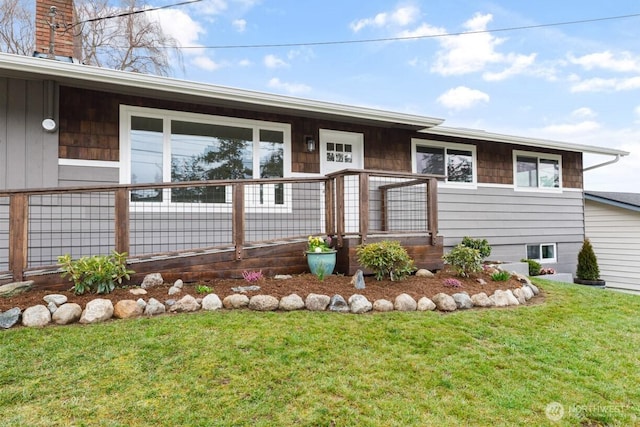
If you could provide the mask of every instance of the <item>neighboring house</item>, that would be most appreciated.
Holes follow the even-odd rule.
[[[640,292],[640,194],[634,193],[600,192],[586,191],[585,196],[585,236],[590,239],[598,260],[601,278],[607,282],[605,287]]]

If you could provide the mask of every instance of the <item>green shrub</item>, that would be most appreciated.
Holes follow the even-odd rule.
[[[577,278],[583,280],[598,280],[600,276],[599,272],[599,268],[596,255],[590,242],[589,239],[585,239],[578,255],[578,263],[576,273]]]
[[[201,294],[208,294],[212,292],[212,288],[206,285],[196,285],[195,289],[196,293]]]
[[[63,278],[69,276],[69,280],[73,281],[74,285],[73,289],[74,293],[79,295],[89,291],[101,294],[110,293],[115,289],[116,283],[121,284],[123,279],[130,280],[130,275],[136,272],[126,269],[126,253],[118,253],[113,250],[111,255],[105,256],[82,257],[75,262],[69,254],[58,257],[58,264],[63,271],[61,275]]]
[[[501,282],[502,281],[506,281],[511,277],[511,273],[507,271],[499,271],[492,274],[491,277],[493,281],[497,281]]]
[[[541,269],[542,268],[541,264],[534,260],[530,259],[521,259],[521,262],[525,262],[528,263],[529,272],[529,276],[536,276],[540,275]]]
[[[478,250],[482,259],[489,257],[491,253],[491,247],[486,239],[474,239],[470,237],[464,237],[461,244],[466,247],[472,248]]]
[[[376,280],[382,280],[383,277],[389,276],[392,281],[403,279],[415,270],[414,262],[409,256],[406,250],[402,247],[398,241],[383,241],[379,242],[357,246],[356,253],[358,258],[358,262],[365,267],[373,270]]]
[[[464,277],[467,277],[472,274],[482,271],[482,258],[478,249],[468,247],[461,244],[459,244],[448,253],[443,256],[443,260],[453,268],[457,275]]]

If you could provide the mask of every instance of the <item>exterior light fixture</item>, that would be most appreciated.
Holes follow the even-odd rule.
[[[305,135],[304,138],[305,150],[310,153],[315,151],[316,147],[315,146],[316,142],[313,136],[307,135]]]

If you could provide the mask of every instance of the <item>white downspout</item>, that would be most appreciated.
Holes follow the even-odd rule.
[[[594,165],[583,169],[582,171],[585,172],[594,169],[613,164],[619,161],[621,156],[618,153],[615,158],[615,159],[599,164]]]

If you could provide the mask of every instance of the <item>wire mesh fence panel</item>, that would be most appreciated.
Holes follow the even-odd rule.
[[[29,268],[56,264],[58,256],[69,254],[75,259],[83,256],[108,255],[114,248],[114,232],[115,228],[114,207],[114,192],[88,192],[42,195],[30,195],[29,200],[28,229],[28,245],[27,264]]]
[[[297,183],[245,185],[245,241],[250,243],[298,237],[325,233],[325,203],[324,182],[303,182]]]
[[[377,177],[371,177],[369,185],[369,232],[424,232],[428,230],[428,221],[426,183],[420,182],[410,179],[403,179],[391,177]]]
[[[9,197],[0,197],[0,272],[9,270]]]
[[[202,187],[189,187],[169,189],[143,190],[150,194],[161,195],[161,197],[150,198],[145,201],[139,194],[140,189],[132,191],[130,210],[130,256],[138,256],[149,254],[195,250],[207,248],[230,246],[233,244],[232,226],[232,193],[230,185],[210,186],[203,185]]]

